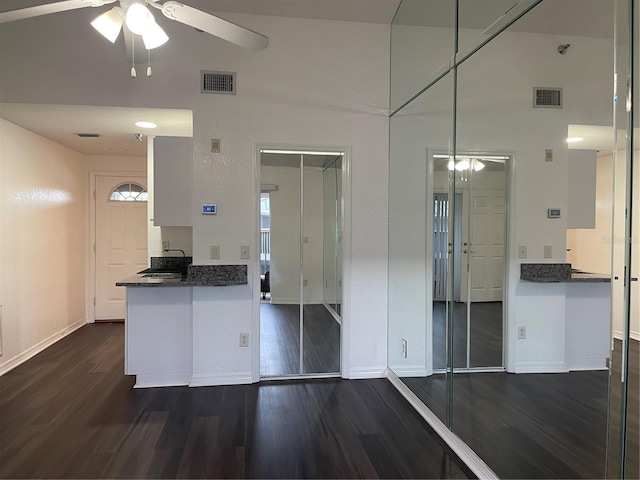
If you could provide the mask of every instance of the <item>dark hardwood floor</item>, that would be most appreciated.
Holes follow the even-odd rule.
[[[85,326],[0,378],[0,478],[466,478],[465,472],[452,459],[439,438],[386,379],[350,381],[335,379],[300,382],[280,382],[218,387],[133,389],[133,379],[123,375],[123,324],[95,324]]]
[[[300,340],[299,305],[278,305],[261,302],[261,375],[268,376],[300,374]],[[305,305],[303,309],[304,320],[303,355],[303,373],[338,373],[340,369],[340,326],[328,311],[324,305]]]
[[[502,302],[477,302],[469,304],[455,302],[454,307],[454,336],[453,340],[454,364],[456,368],[467,368],[467,304],[471,307],[470,318],[470,350],[469,367],[501,367],[503,363],[502,356],[503,339]],[[444,369],[446,365],[446,340],[445,323],[446,317],[445,302],[433,302],[433,364],[435,369]]]
[[[459,373],[454,376],[454,430],[501,478],[605,478],[609,374],[606,370],[555,374]],[[638,342],[633,340],[631,351],[629,389],[627,464],[626,478],[639,478],[638,412],[640,407],[638,379],[639,373]],[[429,378],[403,378],[403,382],[441,419],[445,419],[446,380],[444,375],[435,375]],[[614,352],[611,386],[612,392],[611,417],[613,435],[609,475],[617,477],[615,461],[620,409],[619,364]]]

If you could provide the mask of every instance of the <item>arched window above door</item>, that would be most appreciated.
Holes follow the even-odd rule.
[[[135,183],[123,183],[114,189],[109,196],[109,201],[129,201],[144,202],[148,201],[148,193],[144,187]]]

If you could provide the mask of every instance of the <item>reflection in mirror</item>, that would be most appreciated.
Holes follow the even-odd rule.
[[[424,89],[426,80],[433,77],[434,73],[446,64],[455,52],[455,2],[438,0],[403,0],[400,4],[393,21],[391,29],[391,111],[395,110]],[[428,47],[428,56],[424,53]]]
[[[639,218],[620,214],[627,231],[617,231],[615,215],[634,210],[638,190],[637,143],[637,109],[627,107],[627,81],[637,89],[631,65],[637,65],[637,46],[632,58],[628,46],[637,36],[637,19],[626,19],[627,38],[618,42],[617,125],[626,141],[615,148],[612,141],[613,29],[614,4],[628,14],[631,0],[554,0],[510,2],[490,1],[459,2],[460,43],[468,53],[453,59],[449,73],[433,85],[425,74],[421,83],[402,66],[415,46],[409,42],[404,58],[399,41],[392,49],[392,108],[390,131],[389,212],[389,365],[391,370],[501,477],[560,478],[603,478],[607,472],[604,459],[609,458],[609,475],[619,478],[621,465],[633,468],[622,476],[638,476],[638,434],[624,437],[622,432],[638,432],[637,408],[629,416],[629,400],[637,407],[637,374],[624,369],[637,358],[637,342],[628,333],[638,334],[638,282],[631,281],[639,269],[634,232]],[[456,181],[438,180],[435,168],[421,163],[426,151],[450,156],[481,152],[509,152],[495,179],[463,169],[455,172]],[[483,270],[497,292],[502,289],[504,334],[479,338],[476,319],[492,315],[480,309],[500,300],[474,297]],[[494,26],[477,36],[484,11],[499,15],[512,4],[514,8],[499,22],[516,21],[485,45]],[[503,283],[482,258],[474,258],[476,243],[496,251],[495,266],[504,261]],[[437,341],[437,302],[442,302],[446,321],[439,334],[448,338],[444,346]],[[473,220],[475,208],[483,215],[507,216],[503,222]],[[549,273],[563,268],[573,262],[574,271],[560,281]],[[428,55],[432,44],[425,42],[419,66],[439,57]],[[532,264],[537,275],[521,279],[522,264]],[[491,348],[476,357],[477,339]],[[616,246],[629,246],[631,255],[616,253]],[[477,182],[482,189],[495,194],[477,195]],[[583,138],[581,142],[567,143],[567,136]],[[450,89],[439,92],[448,76]],[[494,180],[507,187],[503,196]],[[607,419],[611,428],[607,447]],[[638,93],[629,104],[637,106]],[[512,16],[519,8],[525,16]]]
[[[342,175],[335,170],[341,168],[341,155],[316,155],[291,152],[271,153],[262,152],[261,157],[261,259],[262,281],[269,278],[268,292],[263,294],[261,300],[261,373],[263,377],[323,374],[338,374],[340,370],[340,318],[338,313],[341,300],[341,256],[337,239],[341,231],[341,215],[336,206],[342,204],[342,189],[335,180]],[[330,188],[326,185],[329,177],[334,180]],[[327,174],[327,165],[331,166],[332,172]],[[328,297],[329,284],[333,285]]]
[[[446,347],[446,326],[432,324],[432,307],[434,292],[432,287],[433,247],[432,239],[434,234],[433,214],[429,214],[435,191],[427,156],[430,148],[449,155],[448,147],[452,142],[453,114],[453,75],[448,75],[390,119],[389,223],[389,325],[388,338],[389,368],[426,403],[441,420],[445,421],[447,398],[447,373],[432,375],[434,371],[432,345],[439,351],[444,352]]]

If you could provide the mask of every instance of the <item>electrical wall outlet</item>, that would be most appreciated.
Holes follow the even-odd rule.
[[[239,346],[242,347],[248,347],[249,345],[249,333],[240,333],[239,342]]]
[[[408,344],[406,339],[402,339],[402,352],[403,358],[407,358],[408,356]]]
[[[162,246],[163,250],[169,249],[170,247],[170,242],[168,240],[164,240],[163,242],[162,240]]]
[[[220,259],[220,246],[218,245],[212,245],[214,246],[210,246],[210,259]]]
[[[545,149],[545,162],[553,162],[553,149]]]
[[[212,139],[211,142],[211,152],[214,153],[220,153],[220,139]]]
[[[309,280],[305,279],[303,281],[303,286],[306,287],[308,286],[308,281]]]
[[[518,339],[526,339],[526,327],[524,326],[519,326],[518,329]]]
[[[520,245],[518,248],[518,250],[519,258],[524,259],[528,258],[527,257],[527,247],[524,245]]]

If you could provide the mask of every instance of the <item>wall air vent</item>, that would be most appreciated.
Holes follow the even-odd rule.
[[[99,138],[100,136],[100,134],[96,133],[77,133],[76,135],[82,138]]]
[[[533,108],[563,108],[562,95],[562,88],[548,88],[534,87],[533,92]]]
[[[201,71],[201,93],[225,94],[232,95],[236,95],[236,72]]]

